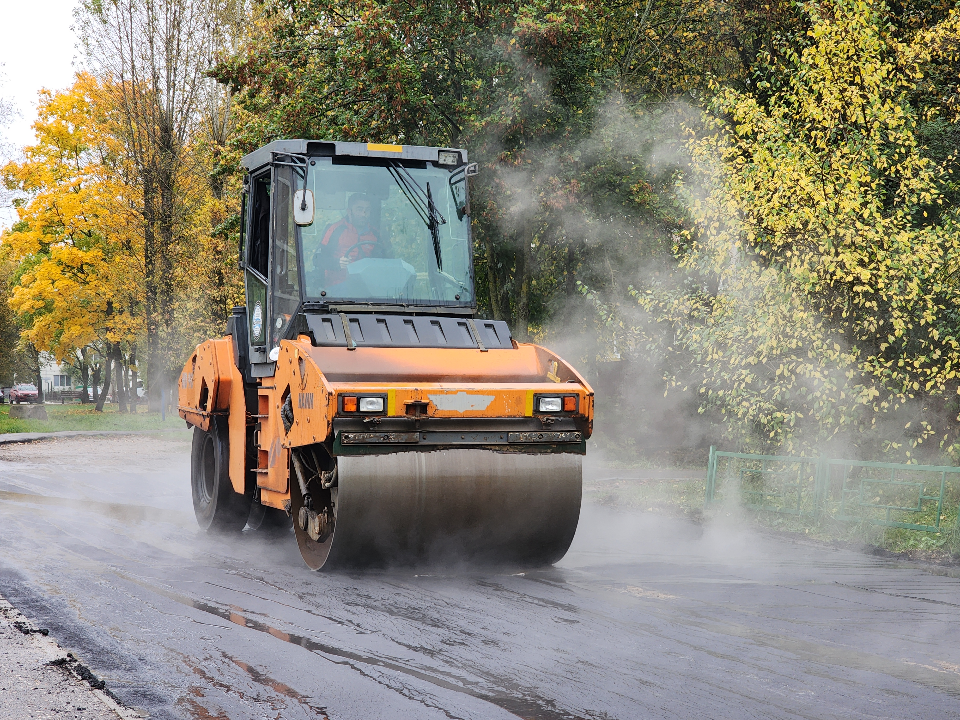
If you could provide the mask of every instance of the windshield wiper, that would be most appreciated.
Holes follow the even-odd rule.
[[[430,184],[428,181],[426,184],[426,192],[428,204],[428,212],[429,218],[428,227],[430,231],[437,262],[438,270],[442,271],[441,247],[440,243],[439,226],[438,218],[439,214],[433,201]],[[447,221],[443,220],[444,224]]]
[[[393,160],[387,168],[393,178],[425,224],[430,232],[438,268],[442,271],[442,263],[439,227],[448,221],[440,214],[433,200],[430,183],[426,182],[426,191],[421,187],[409,172],[406,167]]]

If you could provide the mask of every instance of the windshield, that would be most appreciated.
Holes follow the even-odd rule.
[[[307,188],[313,192],[315,210],[313,224],[297,227],[303,268],[303,295],[306,300],[425,305],[474,305],[473,273],[468,218],[462,210],[465,193],[465,175],[428,164],[425,168],[405,167],[397,163],[373,165],[337,164],[332,158],[310,158]],[[296,178],[294,191],[302,187],[302,178]]]

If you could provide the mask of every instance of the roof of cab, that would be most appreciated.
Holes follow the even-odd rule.
[[[467,153],[466,149],[368,143],[295,139],[287,139],[272,142],[243,157],[242,164],[247,171],[253,171],[271,162],[273,155],[290,153],[321,156],[377,157],[406,160],[437,162],[440,151],[452,151],[460,154],[461,165],[467,162]]]

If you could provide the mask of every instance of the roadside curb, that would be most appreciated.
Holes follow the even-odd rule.
[[[49,439],[90,436],[150,435],[155,434],[177,433],[182,431],[178,429],[161,429],[159,430],[128,430],[106,431],[62,431],[47,433],[10,433],[0,434],[0,445],[16,443],[22,443],[35,442]]]
[[[93,695],[102,707],[103,713],[96,713],[97,718],[107,715],[124,720],[141,720],[147,716],[120,704],[102,681],[71,653],[66,651],[51,637],[45,628],[38,628],[4,598],[0,595],[0,625],[19,632],[26,638],[25,645],[15,640],[12,646],[5,646],[6,653],[20,660],[23,667],[35,677],[47,668],[58,668],[64,672],[64,680],[69,683],[61,690],[53,691],[64,694],[58,699],[61,703],[71,699],[78,699],[77,692]],[[18,689],[20,693],[28,692],[32,683],[28,682]],[[5,678],[5,684],[10,684],[10,678]],[[8,692],[18,692],[12,686]],[[78,712],[84,708],[77,707]]]

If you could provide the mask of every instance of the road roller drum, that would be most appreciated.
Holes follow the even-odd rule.
[[[304,558],[312,570],[326,567],[385,566],[395,564],[453,564],[461,562],[520,565],[548,565],[562,558],[574,537],[579,515],[581,496],[581,457],[574,455],[532,455],[484,450],[460,449],[415,453],[338,458],[338,485],[333,505],[331,534],[318,538],[299,522],[295,532]],[[303,506],[299,483],[294,488],[293,509],[297,518]]]

